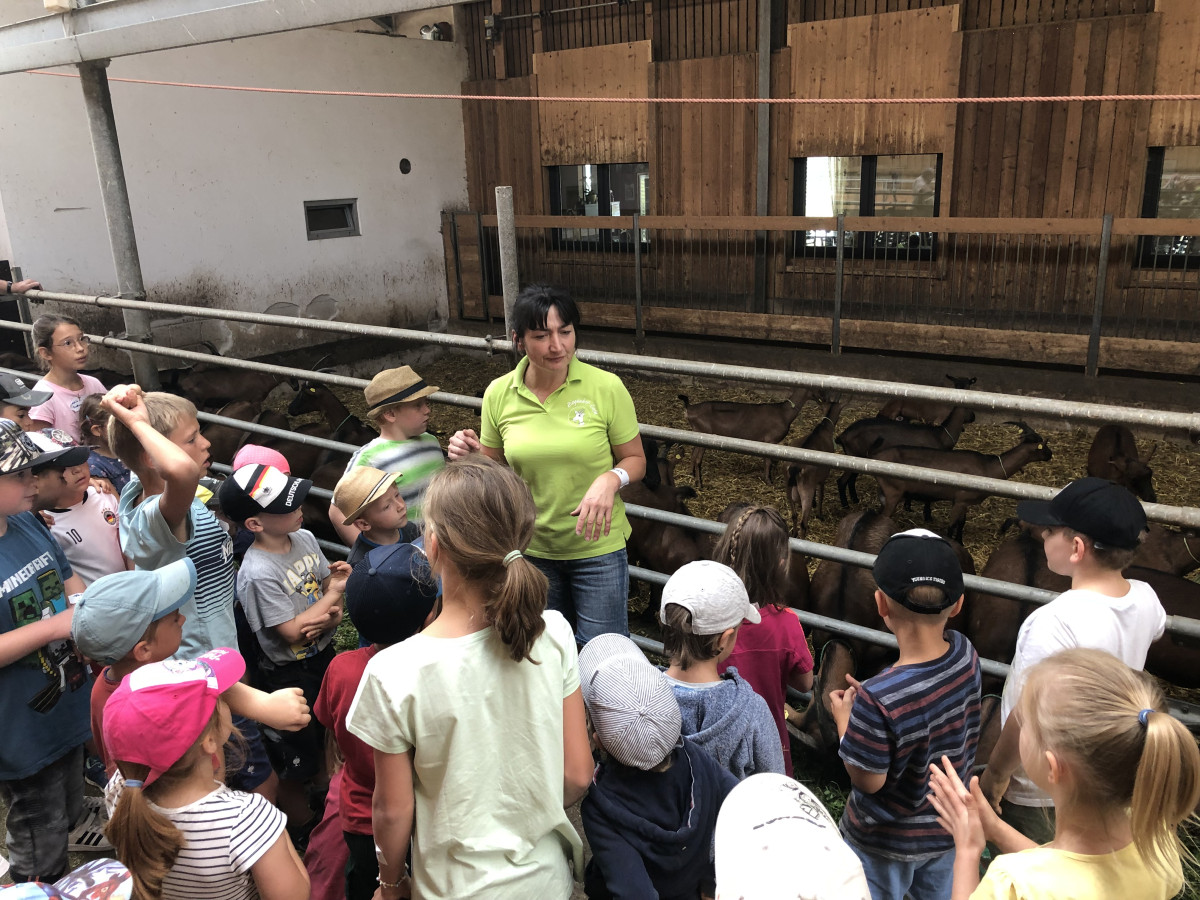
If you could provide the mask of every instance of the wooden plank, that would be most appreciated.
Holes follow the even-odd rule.
[[[586,163],[620,163],[644,161],[649,158],[649,116],[644,104],[578,104],[538,102],[541,162],[545,166]],[[643,41],[578,50],[566,50],[540,54],[534,57],[533,65],[540,97],[569,96],[612,96],[645,97],[649,92],[650,44]]]
[[[1105,211],[1118,215],[1136,213],[1143,193],[1146,155],[1144,139],[1136,129],[1140,104],[1132,102],[1117,102],[1115,106],[1114,133]],[[1147,66],[1145,59],[1146,19],[1128,19],[1126,27],[1127,31],[1117,91],[1122,94],[1138,93],[1140,87],[1146,84],[1143,74],[1153,73],[1153,56]]]
[[[1028,235],[1033,234],[1068,235],[1100,235],[1102,219],[1057,218],[901,217],[868,217],[846,216],[846,227],[850,230],[879,230],[888,231],[911,230],[966,234]],[[689,229],[699,231],[745,230],[792,231],[829,227],[832,218],[793,216],[719,216],[647,215],[640,220],[642,227],[658,229]],[[1200,220],[1115,219],[1114,232],[1137,234],[1171,234],[1190,233],[1189,229],[1195,227],[1200,235]],[[515,219],[517,228],[585,227],[595,221],[583,216],[519,215]],[[632,216],[620,216],[607,220],[616,228],[632,228]],[[497,222],[494,213],[482,217],[484,226],[494,226]]]
[[[1047,103],[1031,104],[1035,117],[1032,147],[1033,156],[1029,182],[1029,196],[1024,208],[1017,206],[1014,211],[1021,215],[1036,216],[1046,214],[1044,205],[1047,169],[1057,162],[1050,155],[1050,139],[1053,111]],[[1042,29],[1043,34],[1042,63],[1039,74],[1038,94],[1048,95],[1052,93],[1057,71],[1058,50],[1063,30],[1062,26]]]
[[[1046,213],[1060,216],[1070,216],[1074,210],[1076,181],[1080,150],[1083,116],[1083,103],[1069,103],[1067,109],[1064,130],[1064,140],[1061,173],[1058,183],[1058,196],[1056,202],[1047,190]],[[1093,25],[1091,21],[1080,21],[1076,29],[1071,64],[1071,71],[1067,91],[1070,95],[1082,95],[1085,88]]]
[[[1046,154],[1045,175],[1042,201],[1038,212],[1044,215],[1053,215],[1057,208],[1061,182],[1065,179],[1066,134],[1069,103],[1050,104],[1050,117],[1049,134]],[[1060,26],[1056,65],[1051,95],[1060,96],[1069,93],[1073,66],[1075,61],[1075,37],[1080,23],[1072,21]],[[1071,184],[1075,173],[1071,171]]]
[[[1013,205],[1014,214],[1020,216],[1028,215],[1030,208],[1030,192],[1035,161],[1036,104],[1022,104]],[[1026,54],[1025,95],[1032,96],[1038,88],[1040,76],[1044,28],[1029,28],[1024,31],[1028,41],[1028,48]]]
[[[984,129],[984,121],[980,123],[982,150],[977,139],[976,152],[981,152],[987,176],[984,189],[984,204],[979,212],[986,215],[999,215],[1004,177],[1004,164],[1003,153],[1006,140],[1006,128],[1010,111],[1006,107],[1016,104],[1007,104],[1003,106],[989,106],[984,118],[990,119],[990,129]],[[988,43],[994,45],[991,49],[990,59],[985,56],[985,64],[990,63],[990,71],[985,69],[985,77],[990,73],[992,80],[990,96],[999,96],[1008,93],[1011,88],[1011,70],[1014,52],[1014,33],[1008,29],[987,34]]]
[[[1001,168],[1000,183],[996,211],[1001,216],[1013,216],[1022,118],[1026,104],[1006,104],[1003,110],[1003,133],[1000,144]],[[1025,92],[1025,79],[1027,66],[1028,41],[1026,32],[1013,31],[1012,36],[1012,59],[1010,65],[1007,92],[1009,96],[1022,96]]]
[[[1072,211],[1072,215],[1085,216],[1089,214],[1097,147],[1100,137],[1100,123],[1101,103],[1095,101],[1082,104],[1081,134]],[[1089,50],[1084,91],[1086,95],[1098,95],[1103,89],[1104,69],[1107,56],[1107,45],[1111,35],[1111,21],[1098,20],[1093,22]]]
[[[1109,167],[1112,155],[1116,114],[1116,102],[1104,101],[1101,106],[1098,128],[1098,135],[1092,179],[1092,189],[1086,213],[1091,216],[1102,216],[1106,211],[1109,178],[1113,175]],[[1103,94],[1115,94],[1119,83],[1121,63],[1125,50],[1125,43],[1129,36],[1129,30],[1124,19],[1117,19],[1111,24],[1106,55],[1103,86]]]
[[[1155,93],[1200,93],[1200,23],[1194,0],[1158,0],[1156,17],[1160,20],[1155,67]],[[1147,136],[1148,146],[1188,146],[1200,144],[1200,102],[1157,101],[1152,104]]]

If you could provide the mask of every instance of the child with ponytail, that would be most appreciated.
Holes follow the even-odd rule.
[[[788,686],[804,693],[812,689],[814,664],[803,629],[796,615],[789,608],[788,568],[790,557],[787,528],[778,511],[771,507],[748,505],[738,510],[716,547],[713,559],[733,569],[742,580],[751,601],[759,610],[761,621],[756,623],[745,622],[739,630],[733,652],[718,669],[723,674],[731,665],[766,702],[779,732],[786,774],[792,774],[789,737],[785,723],[785,699]]]
[[[375,777],[372,824],[378,859],[380,900],[404,897],[541,898],[565,900],[572,892],[571,862],[582,877],[582,847],[564,809],[582,798],[593,774],[572,629],[560,613],[545,610],[548,580],[522,553],[532,539],[536,512],[528,487],[510,468],[472,454],[435,475],[424,496],[425,550],[433,573],[442,579],[442,610],[423,632],[377,653],[368,664],[348,718],[348,729],[374,749]],[[412,878],[404,870],[412,839]]]
[[[1054,841],[1040,847],[998,818],[973,777],[968,791],[951,766],[931,767],[931,800],[943,827],[954,836],[956,849],[952,900],[987,898],[1026,900],[1060,897],[1118,900],[1131,897],[1160,900],[1176,896],[1183,886],[1181,858],[1188,856],[1178,837],[1178,826],[1192,815],[1200,798],[1200,750],[1186,727],[1166,712],[1163,695],[1151,678],[1103,651],[1072,649],[1047,658],[1030,669],[1015,712],[1021,724],[1020,757],[1027,775],[1056,801]],[[986,839],[1002,850],[980,882],[977,865]]]
[[[164,900],[198,896],[210,900],[308,900],[308,875],[288,837],[283,814],[260,795],[237,792],[224,786],[225,762],[222,749],[232,732],[231,713],[221,694],[240,680],[246,667],[237,651],[219,647],[192,661],[169,660],[144,666],[127,675],[105,705],[103,725],[104,743],[123,779],[106,833],[133,878],[133,900]]]

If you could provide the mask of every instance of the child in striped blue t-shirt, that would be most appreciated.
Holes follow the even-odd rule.
[[[968,778],[974,763],[980,720],[980,666],[976,650],[962,634],[944,629],[946,621],[961,609],[964,578],[950,543],[923,528],[894,535],[882,548],[873,567],[878,612],[897,639],[900,656],[895,664],[860,684],[848,675],[849,688],[831,692],[831,704],[841,740],[840,752],[853,787],[840,823],[841,833],[862,862],[873,900],[902,900],[907,894],[917,898],[949,898],[952,884],[954,845],[942,831],[927,796],[928,765],[946,756],[962,778]]]

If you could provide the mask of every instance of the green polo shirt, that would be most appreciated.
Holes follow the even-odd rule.
[[[542,404],[523,382],[530,361],[525,357],[512,372],[493,381],[484,393],[480,439],[482,445],[502,451],[510,466],[529,486],[538,511],[534,538],[527,552],[534,557],[563,560],[590,558],[623,549],[631,531],[620,496],[615,497],[610,533],[598,541],[587,541],[575,533],[577,519],[571,515],[596,477],[614,466],[612,447],[637,438],[639,431],[633,400],[618,376],[571,358],[565,383]]]

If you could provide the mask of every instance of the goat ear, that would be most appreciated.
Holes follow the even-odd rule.
[[[299,380],[293,377],[288,377],[286,382],[290,389],[297,392],[300,390]]]
[[[1151,449],[1149,453],[1145,458],[1141,460],[1144,464],[1148,465],[1155,454],[1159,446],[1159,442],[1155,442]]]

